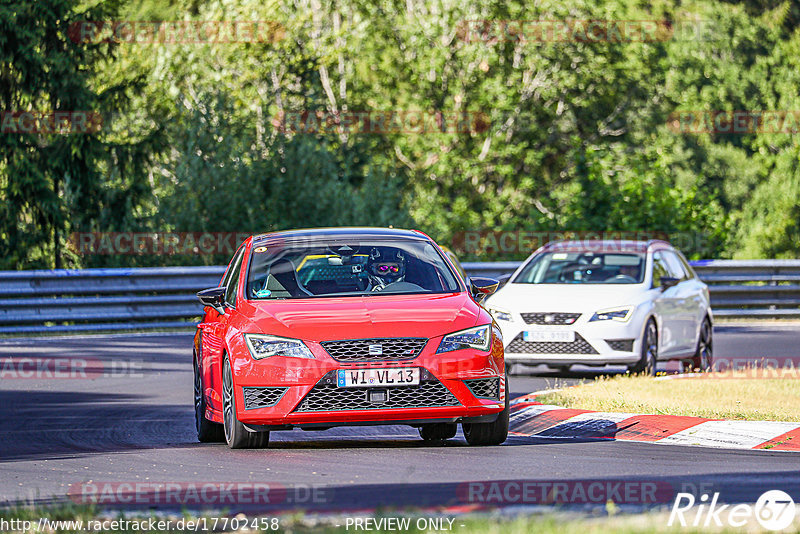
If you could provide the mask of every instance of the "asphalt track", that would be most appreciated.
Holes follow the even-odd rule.
[[[274,432],[268,449],[231,451],[223,444],[199,444],[195,440],[192,403],[191,336],[174,334],[9,340],[0,341],[0,356],[83,360],[88,363],[89,379],[2,378],[0,386],[0,503],[20,500],[56,501],[87,487],[124,483],[167,484],[266,484],[273,488],[273,500],[249,506],[244,500],[222,506],[185,506],[267,511],[301,508],[324,511],[379,508],[485,505],[486,487],[470,495],[467,483],[497,481],[534,481],[538,484],[567,483],[570,488],[595,482],[634,485],[649,481],[658,484],[658,499],[628,499],[636,507],[671,503],[678,490],[698,494],[720,492],[720,502],[753,502],[767,489],[782,489],[800,503],[800,455],[792,453],[711,449],[602,440],[561,440],[512,437],[502,447],[468,447],[460,434],[442,446],[423,445],[413,428],[396,426],[339,428],[321,432]],[[800,329],[793,327],[736,327],[716,328],[716,358],[795,357],[800,351]],[[511,377],[512,396],[593,377],[598,371],[579,371],[562,378],[553,373]],[[542,504],[541,498],[523,498],[509,491],[506,497],[488,501],[490,505]],[[154,497],[140,505],[147,508],[182,508],[185,504],[165,503]],[[606,504],[567,496],[561,504],[581,506]],[[136,507],[130,502],[108,507]]]

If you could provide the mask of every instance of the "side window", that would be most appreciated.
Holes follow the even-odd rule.
[[[674,252],[670,251],[664,251],[664,257],[666,261],[670,276],[676,278],[680,280],[684,280],[688,279],[688,275],[684,269],[682,264],[678,257]]]
[[[684,271],[689,279],[694,279],[698,277],[695,272],[692,268],[689,263],[686,259],[681,253],[676,253],[683,267]]]
[[[241,252],[237,257],[231,269],[231,275],[227,281],[225,300],[226,304],[235,309],[236,303],[236,296],[238,288],[243,256],[244,247]]]
[[[227,287],[231,278],[232,273],[235,268],[240,255],[243,253],[244,247],[245,246],[241,246],[234,254],[227,268],[219,287]]]
[[[669,270],[666,262],[660,252],[653,253],[653,287],[659,287],[661,284],[661,278],[670,276]]]

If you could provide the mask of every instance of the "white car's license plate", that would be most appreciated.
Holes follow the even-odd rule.
[[[523,340],[527,342],[574,342],[575,338],[575,334],[574,330],[540,329],[542,330],[528,330],[523,332]]]
[[[420,381],[420,368],[388,368],[386,369],[356,369],[338,370],[337,381],[338,387],[363,387],[386,386],[398,386],[419,385]]]

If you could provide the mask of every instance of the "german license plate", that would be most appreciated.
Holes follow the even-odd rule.
[[[534,330],[528,330],[523,332],[523,340],[527,342],[574,342],[575,338],[575,334],[574,330],[548,329],[538,329]]]
[[[389,368],[387,369],[358,369],[338,370],[337,383],[338,387],[364,387],[387,386],[398,386],[419,385],[420,381],[420,368]]]

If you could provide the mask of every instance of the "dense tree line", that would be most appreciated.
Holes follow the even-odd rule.
[[[1,0],[0,5],[0,101],[5,120],[0,135],[0,268],[220,263],[225,256],[79,255],[69,238],[76,232],[251,232],[324,225],[389,225],[420,228],[442,243],[456,243],[464,231],[652,231],[675,236],[693,257],[798,257],[800,245],[800,31],[800,10],[794,2],[662,0],[648,4],[623,0],[564,2],[387,0],[199,0],[88,2],[81,0]],[[84,133],[21,131],[12,118],[27,111],[92,111],[102,116],[102,128]],[[180,31],[175,21],[260,21],[255,38],[232,25],[216,25],[216,37],[197,33],[164,43],[157,31]],[[733,111],[778,116],[778,126],[728,131],[714,119]],[[466,259],[516,258],[527,253],[520,250],[456,250]],[[165,21],[124,34],[124,26],[88,24],[99,21]],[[610,21],[601,38],[592,38],[580,21]],[[538,38],[555,21],[568,21],[558,38]],[[633,21],[653,21],[654,27],[634,27]],[[369,118],[369,128],[352,123]],[[427,120],[425,132],[414,120]]]

